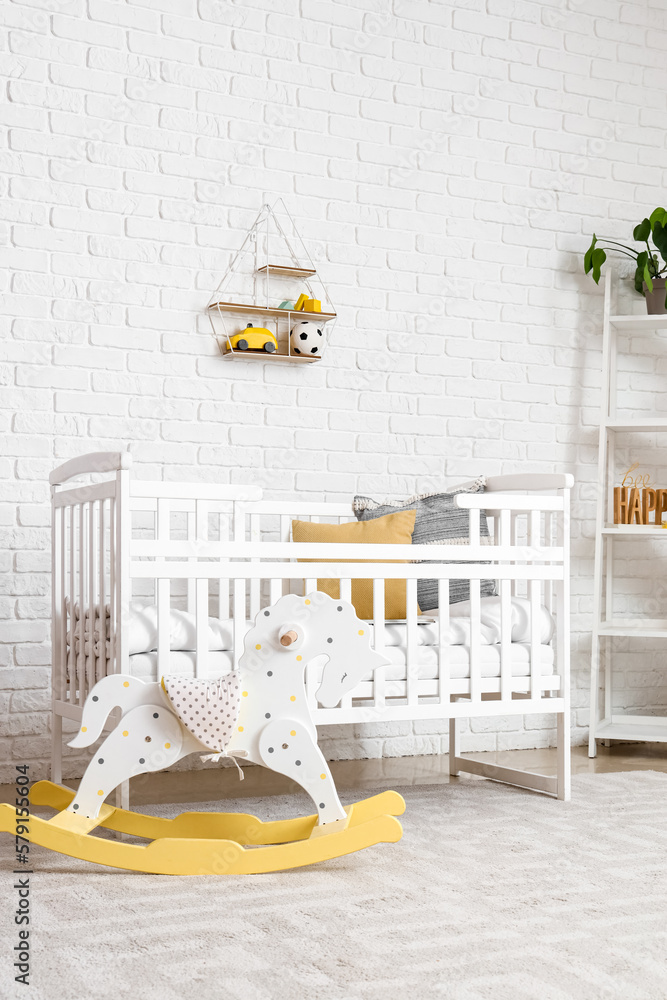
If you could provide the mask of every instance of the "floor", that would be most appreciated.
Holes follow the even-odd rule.
[[[131,798],[133,806],[152,803],[209,801],[221,798],[284,794],[298,790],[297,786],[288,779],[259,767],[246,767],[244,781],[240,783],[236,767],[230,766],[193,771],[167,772],[139,776],[131,781]],[[444,783],[451,781],[485,780],[468,775],[449,779],[447,755],[433,755],[331,762],[332,773],[338,789]],[[663,744],[617,744],[607,748],[600,745],[596,759],[589,759],[586,747],[573,747],[572,752],[572,771],[576,774],[649,770],[667,772],[667,747]],[[466,756],[489,763],[532,770],[546,774],[556,774],[556,749],[549,748],[470,754]],[[0,785],[0,801],[14,801],[14,786]],[[64,782],[75,788],[77,782]]]

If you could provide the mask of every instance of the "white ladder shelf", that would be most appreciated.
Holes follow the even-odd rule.
[[[614,637],[667,638],[667,619],[657,619],[620,617],[614,613],[614,540],[631,536],[661,538],[667,542],[667,531],[658,526],[613,524],[613,487],[615,483],[616,433],[667,431],[667,418],[645,419],[626,419],[617,417],[617,379],[618,333],[647,333],[667,328],[667,315],[612,315],[612,270],[605,275],[602,368],[601,413],[600,417],[595,548],[593,626],[590,689],[590,716],[589,757],[596,757],[597,740],[644,741],[667,742],[667,716],[624,714],[615,713],[612,683],[612,646]],[[600,706],[600,679],[604,682],[604,698]]]

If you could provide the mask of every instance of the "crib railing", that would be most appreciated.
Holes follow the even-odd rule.
[[[491,696],[499,701],[498,714],[520,710],[512,703],[523,697],[522,712],[545,710],[543,699],[555,697],[564,682],[566,636],[561,636],[563,651],[558,677],[542,675],[539,613],[542,603],[555,609],[563,598],[567,555],[564,497],[493,496],[495,532],[488,544],[480,536],[480,512],[485,498],[463,494],[461,505],[471,509],[469,545],[410,546],[288,542],[291,517],[351,519],[349,508],[336,505],[290,504],[266,501],[239,506],[235,515],[235,541],[196,539],[196,560],[192,560],[192,541],[132,540],[130,571],[133,579],[159,579],[165,587],[171,579],[197,579],[198,593],[196,603],[198,619],[208,613],[208,584],[225,579],[233,581],[233,615],[236,653],[241,651],[247,620],[287,591],[305,593],[317,589],[317,578],[339,579],[340,597],[350,600],[352,580],[373,579],[374,648],[383,652],[385,616],[384,603],[385,580],[406,580],[406,679],[400,683],[386,681],[386,667],[349,695],[347,701],[334,710],[319,710],[318,721],[357,721],[363,708],[376,719],[390,700],[394,719],[397,711],[406,718],[442,714],[442,705],[453,698],[478,703]],[[421,579],[437,579],[440,599],[437,684],[425,685],[419,678],[417,581]],[[455,578],[470,581],[470,673],[464,684],[452,678],[449,667],[450,649],[446,638],[449,621],[449,585]],[[497,683],[481,677],[481,580],[498,580],[501,609],[500,677]],[[526,685],[513,676],[511,660],[511,598],[521,589],[528,595],[531,610],[530,677]],[[206,677],[206,650],[202,659],[197,651],[197,673]],[[307,685],[314,697],[316,670],[308,670]],[[470,704],[454,709],[453,714],[470,714]]]
[[[54,698],[63,714],[76,719],[91,687],[105,673],[129,670],[128,623],[131,597],[146,597],[157,605],[157,669],[166,674],[170,659],[169,616],[173,606],[184,607],[196,617],[195,671],[198,676],[209,676],[208,616],[233,620],[233,657],[241,654],[247,620],[288,592],[305,593],[316,589],[318,578],[339,579],[340,597],[350,600],[353,579],[373,580],[374,648],[383,653],[385,641],[385,580],[406,580],[405,679],[390,681],[385,667],[358,687],[337,710],[320,710],[319,722],[361,718],[363,710],[377,717],[390,703],[393,716],[442,715],[443,703],[469,716],[471,705],[494,699],[499,715],[510,711],[545,711],[544,700],[553,701],[569,682],[567,616],[561,612],[568,597],[568,490],[561,487],[557,494],[459,494],[456,503],[470,511],[469,545],[422,546],[291,543],[292,518],[338,522],[355,520],[348,504],[261,501],[258,490],[202,484],[130,482],[122,457],[102,455],[97,463],[69,462],[52,476],[54,556]],[[470,584],[470,621],[469,676],[463,681],[452,676],[448,634],[450,581],[464,579]],[[439,593],[437,676],[431,683],[419,679],[418,580],[436,579]],[[481,580],[496,580],[500,602],[500,678],[482,677]],[[519,679],[512,672],[511,599],[525,595],[530,607],[529,678]],[[555,614],[558,626],[556,674],[542,674],[539,612],[542,604]],[[79,472],[114,472],[102,482],[71,488],[61,486],[73,464]],[[486,509],[491,537],[481,538],[480,513]],[[313,698],[318,674],[313,666],[306,677]],[[564,477],[551,477],[562,487]],[[487,704],[485,714],[497,712]]]

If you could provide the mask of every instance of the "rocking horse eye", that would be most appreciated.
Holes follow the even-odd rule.
[[[331,637],[327,639],[328,644],[333,642],[333,637],[332,639]]]

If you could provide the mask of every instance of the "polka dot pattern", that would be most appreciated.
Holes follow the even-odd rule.
[[[164,687],[178,718],[191,734],[205,746],[215,752],[224,751],[230,739],[238,718],[241,693],[238,673],[234,672],[216,681],[176,677],[164,677]]]

